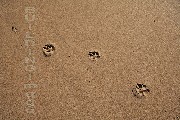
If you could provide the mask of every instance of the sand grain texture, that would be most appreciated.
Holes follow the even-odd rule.
[[[0,47],[1,52],[0,57],[0,91],[0,120],[178,120],[180,116],[180,18],[180,0],[50,0],[0,0],[0,38],[1,42]],[[134,97],[131,91],[135,87],[137,83],[142,83],[148,86],[150,90],[147,97],[140,99]],[[31,26],[31,30],[29,30],[29,25],[25,19],[25,7],[35,7],[35,19]],[[42,51],[42,47],[49,42],[54,43],[56,49],[53,55],[49,57],[45,57]],[[34,46],[26,46],[24,41],[27,31],[31,32],[35,42]],[[88,54],[91,51],[98,51],[101,56],[96,61],[90,60]],[[24,69],[28,64],[32,64],[37,68],[31,73]],[[30,114],[25,111],[28,107],[27,104],[35,110],[35,115]],[[33,88],[25,88],[24,85],[30,83],[38,85]],[[31,92],[35,92],[35,97],[27,97],[26,95]],[[12,27],[18,28],[16,32],[12,31]],[[28,57],[35,60],[30,62]],[[31,81],[29,77],[31,75]]]

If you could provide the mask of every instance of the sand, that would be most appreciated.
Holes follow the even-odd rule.
[[[0,38],[1,42],[0,47],[1,52],[0,57],[0,120],[179,120],[180,118],[180,12],[180,0],[30,0],[0,0]],[[137,83],[146,85],[150,91],[146,96],[139,98],[133,95],[132,90],[136,87]],[[43,47],[49,43],[55,45],[55,51],[51,56],[45,57],[43,53]],[[88,55],[90,51],[98,52],[100,56],[96,60]]]

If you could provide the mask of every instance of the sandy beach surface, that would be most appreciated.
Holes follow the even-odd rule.
[[[180,0],[0,0],[0,66],[0,120],[180,120]],[[137,83],[146,85],[149,89],[144,96],[140,97],[134,96],[132,90],[135,90]],[[43,54],[43,50],[49,53],[48,48],[54,51],[47,55]],[[54,48],[47,47],[46,44],[52,44]]]

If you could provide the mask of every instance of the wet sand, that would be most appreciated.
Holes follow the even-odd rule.
[[[31,2],[27,0],[0,0],[0,37],[1,43],[0,66],[0,119],[3,120],[179,120],[180,118],[180,12],[180,0],[50,0],[32,0]],[[133,95],[132,91],[138,82],[146,85],[150,91],[147,95],[139,98]],[[49,43],[55,45],[55,51],[51,56],[45,57],[43,53],[43,47]],[[100,57],[93,59],[87,54],[92,51],[98,52]]]

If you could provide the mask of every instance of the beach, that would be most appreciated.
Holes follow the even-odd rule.
[[[1,64],[0,71],[0,120],[180,120],[180,0],[53,0],[15,0],[0,0],[0,38],[1,42],[0,47],[1,52],[0,57]],[[149,89],[144,89],[139,96],[137,85],[141,88],[143,85]],[[133,91],[138,92],[133,94]]]

